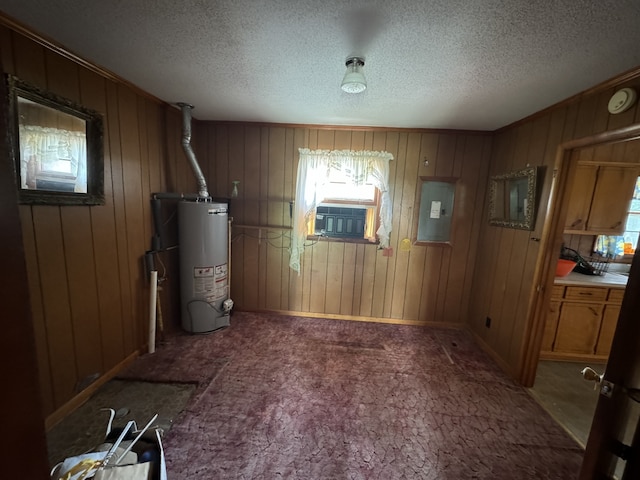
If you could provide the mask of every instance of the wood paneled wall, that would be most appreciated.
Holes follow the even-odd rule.
[[[106,373],[142,346],[145,342],[144,329],[147,317],[148,289],[141,259],[151,239],[150,192],[167,190],[165,171],[175,169],[175,149],[168,149],[164,133],[168,124],[180,129],[180,116],[175,111],[125,85],[78,64],[12,29],[0,25],[0,43],[4,70],[35,86],[80,103],[103,114],[105,130],[104,143],[105,206],[20,206],[20,210],[38,361],[39,376],[44,414],[49,415],[72,398],[89,375]]]
[[[527,165],[538,166],[541,173],[537,220],[534,232],[488,226],[486,222],[482,224],[478,247],[478,261],[474,273],[471,308],[468,325],[477,337],[507,371],[517,378],[520,372],[522,356],[527,334],[527,312],[533,288],[532,279],[539,250],[538,240],[541,236],[549,199],[556,153],[559,145],[570,140],[582,138],[631,125],[640,122],[640,110],[637,106],[621,114],[611,116],[607,110],[608,100],[617,89],[628,86],[640,88],[640,80],[627,80],[617,83],[613,81],[555,107],[496,132],[489,175],[505,173],[523,168]],[[633,162],[640,157],[637,142],[625,142],[584,149],[576,153],[584,160]],[[487,317],[491,318],[491,328],[486,328],[485,322]]]
[[[232,297],[240,310],[269,310],[422,323],[437,322],[462,325],[467,317],[470,287],[476,256],[477,237],[482,221],[481,209],[484,202],[491,138],[485,134],[421,131],[311,128],[313,127],[204,122],[199,125],[194,141],[212,193],[219,196],[229,196],[233,180],[240,180],[238,197],[230,200],[233,228],[231,281]],[[299,147],[318,149],[387,150],[395,156],[390,165],[390,181],[393,204],[392,256],[386,258],[376,245],[348,243],[322,240],[305,249],[300,276],[288,267],[291,218],[288,203],[293,200]],[[453,245],[412,246],[410,251],[400,251],[399,244],[402,239],[412,237],[413,219],[419,176],[458,177],[453,224]]]

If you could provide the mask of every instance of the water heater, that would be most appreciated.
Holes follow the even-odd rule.
[[[179,249],[181,305],[181,320],[183,329],[191,333],[206,333],[229,326],[229,315],[233,302],[229,299],[228,266],[228,206],[224,203],[214,203],[207,201],[180,201],[178,205]]]

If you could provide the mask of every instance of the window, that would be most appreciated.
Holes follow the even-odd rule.
[[[389,162],[394,157],[386,152],[341,150],[337,151],[301,149],[298,167],[291,250],[290,268],[300,272],[300,258],[303,252],[307,235],[322,235],[337,238],[367,238],[374,242],[377,238],[381,249],[388,247],[391,228],[391,202],[388,190]]]
[[[353,239],[366,239],[372,242],[376,241],[375,236],[380,198],[378,189],[370,182],[357,185],[352,184],[347,173],[337,165],[331,165],[327,182],[323,189],[323,198],[321,202],[312,213],[308,225],[308,235],[323,236],[332,238]]]
[[[625,228],[625,232],[619,236],[609,236],[603,235],[597,236],[594,249],[598,253],[612,257],[624,255],[633,255],[638,245],[640,234],[640,177],[638,177],[635,185],[634,192],[627,217]]]
[[[629,254],[630,255],[634,254],[637,247],[640,235],[640,177],[637,178],[629,213],[627,219],[625,229],[623,236],[623,250],[625,255]]]

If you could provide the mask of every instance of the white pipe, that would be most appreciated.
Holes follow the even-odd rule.
[[[154,270],[150,272],[150,295],[149,308],[150,312],[149,321],[149,330],[148,349],[148,353],[155,353],[156,321],[156,316],[157,294],[157,278],[158,272]]]

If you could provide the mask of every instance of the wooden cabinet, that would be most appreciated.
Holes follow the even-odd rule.
[[[563,298],[567,300],[573,300],[595,302],[606,301],[608,294],[608,289],[599,287],[581,287],[571,286],[567,287]]]
[[[584,231],[586,227],[586,222],[588,218],[596,180],[598,167],[597,165],[579,165],[576,170],[570,196],[567,214],[565,222],[565,231]]]
[[[577,354],[589,355],[594,353],[598,337],[603,310],[603,306],[596,303],[585,303],[563,302],[561,308],[553,351]]]
[[[640,172],[640,168],[636,165],[610,165],[578,164],[569,200],[568,210],[565,225],[565,232],[572,234],[620,234],[624,231],[626,219],[636,180]]]
[[[624,292],[624,288],[569,286],[555,285],[552,292],[541,347],[541,358],[554,359],[604,359],[609,354],[612,340],[616,327],[622,299]]]

